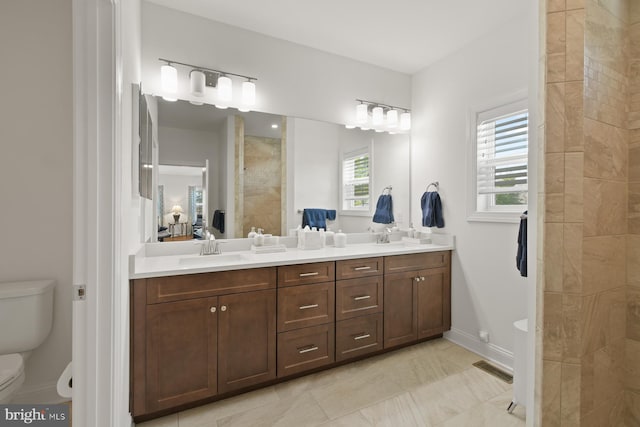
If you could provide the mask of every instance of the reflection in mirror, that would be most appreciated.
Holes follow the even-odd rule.
[[[302,210],[310,208],[338,211],[335,220],[328,220],[326,226],[335,231],[364,232],[377,226],[372,219],[378,197],[385,187],[392,186],[393,207],[396,225],[408,228],[409,204],[409,135],[394,135],[351,129],[333,123],[255,112],[243,113],[231,108],[222,110],[210,105],[195,106],[186,101],[169,102],[153,97],[157,105],[158,165],[202,168],[208,159],[208,176],[202,186],[202,220],[190,210],[188,184],[183,184],[179,198],[168,195],[165,178],[159,178],[156,184],[159,238],[165,240],[199,238],[199,227],[205,227],[218,238],[245,238],[252,227],[264,229],[265,234],[286,235],[302,223]],[[367,149],[371,156],[370,209],[359,212],[343,211],[342,188],[342,154]],[[173,214],[171,210],[177,202],[183,210],[177,224],[172,226]]]

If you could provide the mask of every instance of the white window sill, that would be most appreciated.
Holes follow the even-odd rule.
[[[519,223],[522,212],[474,212],[467,217],[467,222],[481,222],[504,223]],[[523,206],[522,211],[527,210],[526,206]]]

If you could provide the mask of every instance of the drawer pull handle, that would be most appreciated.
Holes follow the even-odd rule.
[[[299,354],[302,354],[318,350],[318,347],[314,345],[311,346],[306,348],[298,349],[299,350]]]
[[[301,273],[300,272],[299,277],[306,277],[315,276],[319,275],[319,272],[311,272],[307,273]]]
[[[354,297],[355,302],[356,301],[369,299],[370,297],[370,295],[364,295],[360,296]]]
[[[371,266],[363,266],[359,267],[355,267],[354,269],[355,271],[359,271],[370,270],[371,268]]]
[[[354,337],[354,340],[359,340],[367,338],[371,337],[370,336],[370,334],[364,334]]]
[[[308,305],[300,306],[299,309],[302,310],[314,308],[316,308],[320,306],[317,304],[310,304],[312,305]]]

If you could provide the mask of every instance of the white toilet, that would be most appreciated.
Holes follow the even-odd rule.
[[[10,282],[0,283],[0,324],[2,328],[0,335],[0,404],[8,404],[25,380],[24,361],[31,351],[40,346],[49,334],[52,326],[53,312],[53,292],[55,285],[55,280],[39,280],[41,281]]]

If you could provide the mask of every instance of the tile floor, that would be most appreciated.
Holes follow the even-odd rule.
[[[290,381],[140,424],[140,427],[245,427],[270,426],[293,427],[322,426],[328,427],[409,426],[432,427],[472,426],[476,427],[525,426],[524,407],[518,406],[512,415],[505,412],[512,395],[510,385],[471,365],[481,357],[444,339],[438,339]]]

